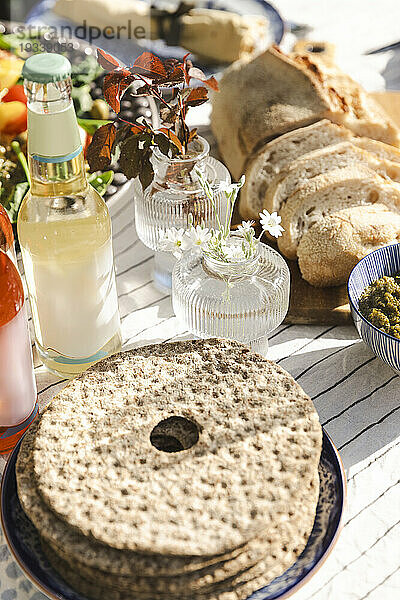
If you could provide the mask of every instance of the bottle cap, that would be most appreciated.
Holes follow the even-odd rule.
[[[22,71],[22,76],[27,80],[44,84],[63,80],[71,76],[71,64],[67,58],[59,54],[51,53],[43,53],[30,56],[25,62]]]

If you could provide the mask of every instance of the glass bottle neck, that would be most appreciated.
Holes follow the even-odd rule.
[[[81,141],[76,117],[71,97],[71,80],[68,78],[64,80],[45,84],[25,81],[25,88],[28,100],[28,151],[32,182],[32,193],[41,193],[44,184],[49,190],[62,184],[64,193],[65,185],[75,189],[77,184],[80,189],[85,185],[85,176]]]
[[[31,177],[31,194],[37,196],[63,196],[76,194],[85,190],[88,186],[86,175],[83,151],[72,159],[60,162],[46,162],[36,159],[30,154],[28,158]]]

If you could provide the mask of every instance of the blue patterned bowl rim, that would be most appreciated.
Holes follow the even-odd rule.
[[[349,277],[347,285],[347,289],[349,301],[350,305],[364,323],[379,334],[400,343],[400,339],[394,337],[379,329],[366,319],[360,312],[358,308],[358,303],[359,297],[355,300],[352,293],[350,289],[351,280],[355,273],[357,269],[362,268],[362,264],[370,257],[375,254],[384,254],[388,248],[392,248],[396,247],[400,254],[400,243],[395,243],[379,248],[368,254],[359,261],[352,270]],[[386,274],[383,272],[382,276]]]

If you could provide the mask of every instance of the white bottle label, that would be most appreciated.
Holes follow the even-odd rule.
[[[56,158],[60,157],[64,160],[68,160],[81,151],[81,141],[74,108],[72,103],[62,111],[45,113],[43,112],[35,111],[35,103],[28,107],[28,150],[29,154],[38,159],[43,158]]]

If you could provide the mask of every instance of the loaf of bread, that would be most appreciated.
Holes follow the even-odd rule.
[[[312,178],[289,198],[281,212],[283,225],[285,230],[278,241],[279,250],[287,257],[293,259],[297,258],[297,250],[300,240],[315,223],[340,210],[371,204],[378,202],[385,205],[394,212],[400,213],[400,185],[378,175],[369,168],[361,166],[353,166],[340,169],[336,169]]]
[[[299,265],[303,278],[312,285],[320,287],[345,284],[351,271],[360,259],[370,252],[382,246],[400,241],[400,214],[394,211],[386,205],[377,202],[366,206],[359,206],[341,210],[318,221],[310,227],[300,240],[297,251]]]
[[[235,178],[239,178],[243,172],[248,158],[274,137],[325,118],[347,127],[357,135],[367,136],[396,146],[400,146],[400,131],[379,106],[360,86],[335,66],[309,56],[287,56],[275,46],[257,57],[236,62],[225,73],[220,84],[221,92],[214,97],[211,125],[223,159]]]
[[[293,162],[289,168],[274,179],[269,186],[265,195],[264,206],[269,212],[275,211],[280,212],[292,194],[299,188],[306,184],[309,179],[332,170],[349,166],[365,165],[380,175],[389,178],[394,181],[400,182],[400,164],[380,157],[373,153],[357,147],[357,140],[362,138],[354,138],[354,142],[344,142],[305,154]]]

